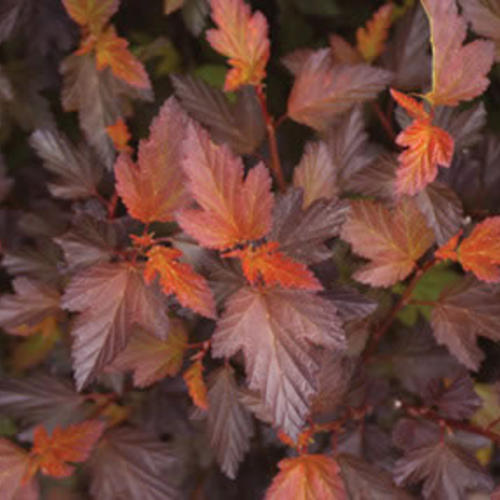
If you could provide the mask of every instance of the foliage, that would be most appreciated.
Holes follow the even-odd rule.
[[[2,259],[0,307],[0,488],[2,499],[259,499],[465,499],[477,494],[499,495],[500,394],[499,390],[500,292],[500,157],[499,120],[500,2],[496,0],[345,1],[337,0],[152,0],[148,2],[108,0],[2,0],[0,7],[0,245]]]

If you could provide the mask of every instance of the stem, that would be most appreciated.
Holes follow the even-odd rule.
[[[372,107],[374,111],[382,125],[391,142],[395,142],[396,134],[394,130],[391,122],[384,113],[381,108],[378,102],[372,103]]]
[[[273,117],[269,114],[266,97],[263,91],[262,86],[258,86],[256,89],[266,126],[271,157],[271,161],[270,168],[275,178],[279,188],[283,193],[286,189],[286,183],[283,174],[276,137],[276,131]]]
[[[370,358],[371,358],[382,338],[392,324],[398,312],[406,306],[410,301],[411,295],[417,285],[424,274],[436,264],[436,260],[432,259],[426,263],[416,271],[413,277],[402,295],[389,312],[386,318],[374,332],[362,356],[362,361],[365,362]]]
[[[500,443],[500,435],[496,433],[484,428],[462,421],[443,417],[436,412],[427,408],[414,407],[403,403],[403,407],[409,416],[422,418],[445,426],[455,430],[460,430],[483,436],[495,442]]]

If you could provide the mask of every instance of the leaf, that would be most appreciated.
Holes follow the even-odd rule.
[[[25,21],[29,12],[30,3],[29,0],[5,0],[0,7],[0,43],[3,42],[12,36],[20,25]]]
[[[381,55],[385,47],[385,42],[388,36],[390,27],[392,23],[393,4],[389,3],[379,8],[374,14],[372,18],[367,22],[365,27],[361,27],[356,31],[357,49],[368,63],[371,63]]]
[[[6,439],[0,437],[0,469],[2,472],[0,476],[0,488],[4,500],[39,500],[38,489],[34,481],[30,481],[23,486],[23,480],[30,466],[30,455],[18,446]]]
[[[303,203],[303,196],[301,190],[293,189],[277,198],[273,213],[273,227],[267,239],[279,242],[281,251],[290,257],[298,260],[307,264],[317,263],[329,258],[333,252],[325,245],[325,241],[338,236],[348,211],[348,204],[344,201],[334,200],[330,201],[324,200],[317,200],[305,210],[302,209]]]
[[[65,135],[59,132],[45,129],[38,129],[31,135],[30,143],[44,163],[44,167],[50,172],[56,176],[55,180],[49,184],[49,190],[53,196],[65,199],[87,198],[97,195],[97,187],[102,175],[102,167],[95,159],[88,148],[82,145],[77,148],[72,145]]]
[[[110,137],[117,152],[119,152],[131,154],[133,150],[129,145],[129,141],[131,140],[131,135],[126,124],[124,120],[120,117],[113,125],[106,127],[107,132]]]
[[[500,282],[500,239],[500,217],[488,217],[475,226],[470,235],[463,240],[456,252],[447,252],[445,257],[459,262],[466,271],[472,271],[477,278],[483,281],[491,283],[496,283]],[[455,245],[455,251],[457,241],[453,238]]]
[[[74,21],[81,26],[87,26],[93,34],[99,34],[103,28],[114,14],[118,11],[120,0],[62,0],[67,12]]]
[[[63,60],[60,69],[63,77],[62,98],[62,106],[65,111],[78,111],[80,126],[89,142],[96,150],[104,164],[109,168],[113,166],[115,154],[112,142],[107,133],[106,127],[115,123],[118,118],[126,114],[128,98],[139,98],[147,101],[152,100],[152,91],[140,89],[131,86],[115,77],[108,68],[101,71],[97,70],[95,59],[91,54],[79,55],[73,54]]]
[[[67,287],[63,299],[63,307],[69,310],[81,313],[74,322],[71,333],[74,338],[72,349],[73,365],[77,387],[80,391],[87,384],[124,349],[135,325],[139,326],[160,338],[164,338],[168,329],[168,320],[163,300],[151,289],[146,287],[141,276],[140,270],[127,263],[100,263],[82,271],[74,276]]]
[[[183,230],[192,236],[203,246],[222,250],[232,247],[237,244],[262,238],[270,230],[273,199],[271,191],[271,179],[265,166],[261,162],[251,170],[243,181],[243,164],[240,158],[234,156],[225,145],[217,146],[213,144],[206,132],[198,126],[189,123],[187,137],[184,144],[185,158],[183,165],[184,171],[188,178],[188,188],[201,209],[186,209],[179,212],[176,218]]]
[[[496,49],[495,62],[500,61],[500,9],[498,5],[495,1],[475,0],[460,0],[459,3],[462,8],[463,14],[466,20],[471,23],[475,32],[494,41]]]
[[[132,54],[128,48],[129,42],[124,38],[118,36],[114,26],[110,26],[100,34],[95,42],[96,60],[97,69],[101,71],[109,66],[115,76],[132,86],[147,90],[151,90],[151,83],[148,75],[142,63]]]
[[[306,144],[302,158],[299,164],[294,168],[293,183],[294,187],[302,188],[304,193],[303,208],[305,209],[313,202],[321,198],[332,199],[338,194],[337,178],[337,173],[325,142],[311,142]]]
[[[337,116],[347,111],[355,104],[371,100],[390,83],[392,76],[390,72],[364,64],[350,65],[333,65],[329,49],[322,49],[313,53],[304,64],[293,85],[288,101],[288,116],[296,121],[321,131],[327,128]]]
[[[180,250],[156,245],[149,250],[146,255],[148,259],[144,271],[144,277],[147,284],[151,283],[155,278],[158,273],[159,277],[159,283],[164,293],[168,295],[175,294],[181,305],[187,307],[200,314],[207,317],[212,318],[216,318],[215,305],[214,300],[205,278],[197,273],[186,262],[179,262],[179,258],[183,255]]]
[[[125,154],[120,155],[115,165],[116,187],[118,193],[123,200],[130,215],[139,220],[146,223],[157,221],[165,222],[173,220],[173,215],[176,210],[185,206],[189,198],[183,186],[184,182],[184,176],[179,168],[182,158],[182,143],[186,136],[186,129],[188,122],[188,117],[182,110],[174,98],[169,98],[163,105],[158,115],[151,125],[149,138],[140,142],[139,146],[138,163],[134,164],[129,156]]]
[[[229,298],[224,314],[218,322],[212,341],[212,352],[215,357],[230,357],[242,349],[244,357],[249,388],[260,392],[266,404],[274,413],[274,424],[294,439],[300,431],[309,410],[309,402],[317,390],[316,377],[319,371],[318,349],[313,346],[321,346],[332,350],[345,349],[345,339],[335,306],[325,299],[306,292],[276,289],[260,290],[245,287]]]
[[[175,484],[179,475],[177,461],[168,445],[142,430],[129,427],[121,427],[110,430],[104,435],[89,461],[91,476],[90,492],[92,496],[101,500],[114,500],[118,498],[140,498],[144,500],[177,500],[182,495],[179,487]]]
[[[337,462],[340,467],[340,474],[343,480],[350,499],[355,500],[365,500],[369,498],[372,500],[410,500],[412,497],[403,490],[396,487],[391,477],[387,472],[380,468],[352,455],[346,454],[342,454],[337,457]]]
[[[482,404],[481,400],[474,390],[474,383],[467,372],[463,372],[452,380],[434,379],[427,386],[423,395],[425,403],[429,408],[435,406],[440,414],[453,419],[462,420],[469,418],[480,408]]]
[[[207,429],[212,449],[223,472],[231,479],[235,479],[238,467],[244,456],[250,449],[249,441],[254,432],[252,419],[249,413],[239,400],[239,389],[234,378],[234,372],[229,366],[220,369],[212,375],[209,385],[208,396]]]
[[[290,288],[314,291],[322,290],[322,286],[311,271],[303,264],[292,259],[282,252],[278,250],[279,244],[275,242],[267,242],[258,247],[248,246],[243,249],[234,250],[224,255],[226,257],[235,257],[241,260],[243,271],[249,282],[253,285],[257,285],[261,279],[268,286],[279,285],[285,288]]]
[[[75,217],[72,225],[68,231],[53,239],[63,250],[65,259],[69,269],[73,271],[82,269],[101,262],[108,262],[114,255],[114,249],[118,244],[119,236],[116,226],[108,221],[98,220],[87,214],[80,214]]]
[[[73,387],[61,379],[41,373],[37,373],[21,379],[4,377],[0,381],[0,407],[1,413],[20,420],[23,429],[25,428],[41,424],[47,429],[53,429],[55,424],[62,425],[77,417],[81,419],[83,408],[85,401],[84,397],[74,391]]]
[[[445,345],[449,350],[463,365],[472,370],[477,370],[484,356],[481,350],[476,346],[476,336],[482,336],[487,337],[494,341],[500,340],[500,304],[498,291],[486,285],[470,280],[466,280],[458,286],[445,291],[435,305],[432,311],[431,321],[435,336],[439,344]]]
[[[59,478],[70,476],[75,470],[74,466],[67,464],[66,462],[78,463],[86,461],[89,457],[95,445],[100,438],[106,425],[102,422],[97,420],[88,420],[81,423],[72,425],[64,429],[56,427],[50,437],[42,425],[34,429],[34,439],[31,454],[36,457],[36,462],[44,474]]]
[[[438,441],[438,442],[412,450],[395,463],[395,480],[397,484],[413,484],[423,482],[423,497],[428,498],[463,498],[467,491],[471,490],[492,491],[494,484],[492,479],[479,464],[474,457],[457,445]]]
[[[203,378],[203,365],[201,357],[195,361],[183,374],[183,378],[188,388],[189,394],[194,404],[199,408],[207,411],[209,403],[206,384]]]
[[[462,46],[466,37],[467,29],[465,20],[459,16],[455,0],[421,0],[426,13],[430,23],[433,63],[432,90],[424,96],[433,106],[456,106],[461,101],[468,101],[482,94],[490,84],[486,76],[492,66],[495,55],[494,45],[491,41],[477,40]]]
[[[22,329],[39,323],[48,316],[58,315],[60,311],[60,295],[58,290],[51,286],[38,281],[23,277],[19,277],[13,280],[12,285],[16,294],[5,294],[0,297],[0,326],[13,335],[22,335]]]
[[[297,500],[319,499],[324,500],[347,500],[347,495],[343,482],[340,476],[340,468],[334,459],[325,455],[306,454],[298,457],[282,459],[278,464],[280,471],[274,479],[265,496],[265,500],[285,500],[293,498]]]
[[[165,15],[169,15],[174,12],[181,8],[184,4],[185,0],[164,0],[164,13]]]
[[[414,202],[408,199],[403,199],[392,212],[380,203],[364,200],[351,202],[351,211],[341,233],[341,238],[351,244],[353,252],[372,261],[356,272],[353,277],[358,281],[375,286],[388,287],[406,278],[414,269],[417,261],[428,249],[434,242],[433,232],[428,228],[424,217],[417,209]]]
[[[210,0],[212,18],[218,29],[212,29],[207,32],[206,37],[211,46],[218,52],[230,58],[229,63],[233,68],[227,73],[224,89],[228,91],[234,90],[244,84],[260,85],[266,74],[266,67],[270,53],[270,43],[268,37],[268,24],[262,13],[258,11],[251,15],[250,7],[241,0]]]
[[[236,154],[251,154],[263,141],[266,131],[261,109],[253,87],[243,87],[236,91],[236,102],[231,102],[224,92],[207,84],[202,80],[190,76],[174,75],[170,77],[174,86],[176,95],[191,117],[198,121],[208,129],[213,140],[217,143],[227,143]]]
[[[171,320],[170,330],[167,339],[163,341],[139,328],[131,337],[125,349],[113,360],[112,367],[115,370],[123,371],[134,370],[134,386],[144,388],[168,376],[174,376],[180,371],[187,346],[188,338],[186,330],[181,322]]]

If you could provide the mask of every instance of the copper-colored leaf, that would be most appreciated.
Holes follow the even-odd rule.
[[[274,424],[293,438],[297,436],[309,411],[310,400],[317,390],[317,376],[320,366],[319,353],[315,346],[322,346],[333,350],[344,349],[345,340],[336,308],[330,301],[309,292],[279,289],[269,289],[261,290],[244,287],[229,298],[225,311],[218,323],[212,342],[213,354],[217,357],[229,357],[242,350],[244,355],[247,378],[250,389],[259,391],[267,407],[273,412]]]
[[[120,117],[113,125],[106,127],[107,132],[113,142],[115,149],[119,152],[127,153],[132,154],[132,149],[129,145],[129,143],[131,136],[127,126],[124,120]]]
[[[95,420],[89,420],[81,423],[72,425],[64,429],[56,427],[50,437],[44,427],[40,426],[36,428],[34,432],[33,447],[30,453],[36,457],[36,462],[44,474],[56,477],[66,477],[72,474],[75,467],[65,462],[78,463],[86,461],[89,457],[92,450],[104,431],[105,426],[103,422]]]
[[[146,387],[167,376],[175,376],[181,368],[188,338],[185,328],[181,323],[172,320],[168,336],[164,341],[140,329],[136,331],[129,341],[125,350],[118,354],[112,364],[112,368],[121,371],[134,370],[134,386],[139,387]]]
[[[363,58],[358,50],[353,46],[349,42],[339,35],[334,34],[329,36],[329,43],[334,61],[338,64],[357,64],[363,62]],[[312,49],[303,49],[304,51],[308,50],[312,53]],[[297,74],[299,71],[292,71],[293,74]]]
[[[129,43],[126,39],[118,36],[114,27],[110,26],[103,33],[99,35],[95,43],[96,57],[96,62],[98,70],[102,70],[109,66],[114,75],[132,86],[144,89],[151,89],[151,84],[148,75],[142,63],[129,51],[128,47]]]
[[[215,304],[212,294],[204,277],[195,272],[189,264],[178,261],[182,256],[182,252],[178,249],[155,245],[147,253],[147,261],[144,271],[144,275],[146,283],[151,283],[158,274],[159,276],[159,283],[164,293],[168,295],[174,294],[182,305],[189,308],[202,315],[211,318],[215,318]]]
[[[163,298],[145,285],[140,270],[127,263],[99,263],[76,274],[67,287],[63,299],[63,305],[68,310],[82,312],[74,321],[71,332],[74,338],[72,347],[73,365],[77,386],[80,390],[119,353],[126,345],[135,325],[140,326],[160,338],[164,338],[168,330],[168,319]]]
[[[91,32],[95,34],[98,34],[113,15],[118,11],[120,0],[62,0],[67,11],[71,18],[81,26],[88,26]]]
[[[185,137],[188,118],[173,97],[165,102],[156,118],[151,125],[149,138],[140,142],[137,165],[134,164],[129,156],[125,154],[120,155],[115,166],[116,184],[117,191],[122,198],[131,216],[146,223],[157,221],[169,221],[173,219],[174,212],[185,205],[189,199],[183,186],[184,180],[180,166],[182,155],[182,143]]]
[[[308,500],[312,499],[331,500],[347,500],[347,495],[343,481],[340,476],[340,468],[334,459],[325,455],[312,454],[280,460],[279,465],[280,471],[273,481],[266,493],[265,500]]]
[[[230,58],[229,62],[232,68],[227,74],[225,84],[225,91],[234,90],[244,84],[259,85],[267,74],[265,70],[270,53],[270,43],[267,37],[268,27],[266,19],[261,12],[257,11],[252,16],[250,8],[243,0],[210,0],[212,12],[212,18],[217,26],[218,30],[212,29],[207,32],[207,39],[213,48],[220,53]]]
[[[184,144],[186,156],[182,165],[189,181],[188,187],[201,209],[186,209],[177,214],[177,219],[182,228],[206,247],[222,249],[230,248],[237,244],[262,238],[270,230],[273,199],[271,191],[271,179],[265,166],[261,163],[251,169],[244,181],[243,179],[244,171],[241,159],[233,155],[225,145],[218,146],[213,143],[206,132],[195,124],[189,124],[187,138]]]
[[[403,93],[391,88],[390,93],[393,98],[408,114],[411,118],[415,119],[426,120],[432,117],[431,113],[425,108],[424,104],[419,102],[415,99]]]
[[[361,27],[356,31],[357,49],[369,64],[379,57],[384,50],[385,46],[385,42],[388,36],[390,27],[392,22],[393,4],[389,3],[379,8],[370,20],[366,23],[366,27]]]
[[[294,120],[321,131],[328,127],[337,116],[348,110],[357,103],[373,100],[390,82],[392,76],[390,72],[364,64],[348,65],[334,65],[331,56],[329,49],[322,49],[313,53],[305,62],[296,78],[288,100],[288,115]]]
[[[207,394],[207,388],[203,376],[203,364],[202,359],[198,359],[184,372],[183,377],[188,388],[189,394],[194,404],[199,408],[206,411],[208,408],[209,402]]]
[[[390,286],[406,278],[414,269],[417,261],[434,242],[434,236],[432,230],[428,227],[424,216],[419,211],[412,200],[403,199],[391,213],[383,204],[367,200],[351,202],[351,212],[342,230],[341,237],[350,243],[354,252],[372,261],[354,274],[354,278],[359,281],[374,286]]]
[[[490,83],[486,75],[490,71],[495,57],[495,47],[492,41],[477,40],[462,46],[466,37],[467,29],[465,20],[459,16],[455,0],[421,0],[426,11],[430,24],[433,55],[433,75],[432,90],[426,95],[426,99],[434,105],[455,106],[461,101],[468,101],[483,93]]]
[[[294,168],[293,186],[302,188],[304,193],[303,204],[304,210],[314,201],[321,198],[332,199],[338,194],[337,177],[337,172],[327,146],[324,142],[310,143],[306,144],[302,158],[299,164]]]

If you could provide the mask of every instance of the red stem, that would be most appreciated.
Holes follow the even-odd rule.
[[[258,86],[256,89],[267,130],[271,159],[270,168],[276,180],[279,189],[283,192],[286,190],[286,183],[283,174],[278,148],[276,137],[275,126],[273,117],[269,114],[266,97],[264,92],[262,86]]]
[[[382,110],[378,102],[372,103],[372,107],[383,127],[388,136],[393,143],[396,137],[396,134],[393,127],[391,122]]]

